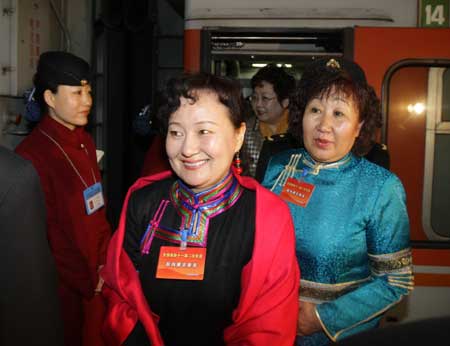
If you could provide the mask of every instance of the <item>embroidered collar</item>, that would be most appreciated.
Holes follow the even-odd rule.
[[[303,164],[312,169],[311,174],[318,175],[320,171],[320,170],[327,169],[338,169],[342,166],[349,162],[351,160],[352,154],[350,153],[346,154],[344,157],[337,161],[331,163],[327,163],[317,162],[308,154],[306,150],[304,150],[302,161]]]
[[[233,175],[229,172],[226,177],[214,186],[204,191],[197,193],[194,192],[180,180],[177,180],[173,185],[171,191],[171,195],[176,203],[182,202],[192,208],[197,208],[202,205],[210,204],[222,198],[229,191],[232,186],[235,179]]]
[[[181,217],[181,223],[179,229],[172,229],[160,224],[163,215],[169,201],[163,200],[160,206],[150,222],[146,232],[141,241],[141,253],[148,253],[153,236],[176,243],[181,243],[183,235],[187,235],[186,241],[188,246],[198,246],[205,247],[207,243],[207,238],[209,223],[210,219],[224,212],[233,206],[242,194],[243,190],[234,175],[230,172],[223,180],[208,190],[196,193],[191,190],[182,182],[178,179],[172,186],[170,192],[170,201]]]
[[[219,215],[234,205],[242,193],[242,189],[237,180],[230,172],[224,179],[210,189],[196,194],[179,180],[173,184],[170,197],[172,202],[176,207],[182,218],[182,223],[180,229],[187,231],[188,237],[188,244],[200,246],[206,246],[208,228],[210,218]]]
[[[289,161],[282,171],[280,173],[272,186],[270,190],[273,191],[278,186],[284,186],[288,178],[293,178],[296,173],[300,171],[303,178],[308,174],[318,175],[321,170],[326,169],[338,169],[350,162],[353,155],[352,153],[349,153],[339,160],[335,162],[329,163],[322,163],[314,161],[304,148],[300,150],[290,156]],[[300,161],[307,167],[311,169],[311,170],[304,168],[299,170],[297,167]]]

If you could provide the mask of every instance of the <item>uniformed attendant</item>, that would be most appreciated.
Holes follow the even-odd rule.
[[[107,245],[111,234],[111,230],[106,218],[100,173],[97,163],[95,146],[91,137],[83,128],[87,124],[92,102],[90,79],[90,66],[82,59],[68,52],[53,51],[43,53],[40,57],[34,80],[35,89],[33,95],[43,115],[40,122],[31,133],[16,149],[17,153],[32,162],[39,175],[41,184],[44,191],[47,211],[47,234],[51,249],[56,262],[58,274],[58,294],[61,302],[64,327],[65,345],[101,345],[100,328],[102,320],[103,302],[101,296],[95,293],[100,289],[98,271],[104,263]]]

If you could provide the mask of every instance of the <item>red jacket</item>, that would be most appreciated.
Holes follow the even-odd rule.
[[[224,339],[227,345],[265,346],[264,345],[293,346],[296,333],[298,310],[299,271],[295,253],[294,230],[289,210],[286,204],[251,178],[237,176],[238,180],[245,188],[256,191],[256,225],[254,246],[252,258],[242,271],[241,283],[242,287],[240,300],[237,308],[233,313],[233,324],[224,331]],[[169,171],[154,176],[141,178],[128,191],[118,228],[109,244],[107,262],[101,273],[105,281],[103,292],[108,301],[108,310],[103,333],[108,345],[121,345],[133,329],[138,319],[141,321],[153,346],[164,345],[157,327],[158,316],[152,313],[141,289],[139,277],[131,261],[122,247],[124,237],[127,205],[131,193],[153,182],[171,176]]]
[[[51,250],[55,259],[59,278],[63,283],[87,298],[92,297],[97,283],[97,267],[105,262],[107,246],[112,231],[107,221],[104,207],[91,215],[87,215],[84,202],[83,193],[85,186],[60,149],[46,136],[41,131],[46,133],[59,143],[71,160],[88,186],[94,184],[93,172],[97,183],[101,180],[96,158],[95,146],[91,137],[80,127],[72,131],[54,120],[50,116],[45,116],[29,136],[22,141],[16,149],[17,153],[26,159],[31,161],[38,173],[45,195],[47,214],[47,232]]]

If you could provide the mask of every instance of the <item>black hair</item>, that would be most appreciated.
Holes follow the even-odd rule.
[[[331,92],[341,92],[348,97],[351,97],[355,103],[359,114],[359,122],[363,122],[360,132],[352,148],[352,152],[361,156],[366,154],[370,149],[375,139],[377,129],[381,127],[382,121],[380,101],[374,90],[367,82],[363,70],[355,63],[347,60],[339,59],[320,59],[307,66],[300,80],[297,88],[291,96],[289,106],[289,128],[288,132],[292,134],[296,140],[301,141],[303,136],[303,130],[302,125],[303,117],[307,104],[314,98],[318,97],[329,96]]]
[[[274,64],[269,64],[262,68],[252,77],[251,82],[252,89],[258,86],[261,86],[264,81],[272,84],[275,93],[280,104],[281,104],[283,100],[288,99],[290,94],[295,88],[295,78],[289,74],[281,67],[279,67]]]
[[[198,100],[198,96],[197,92],[202,91],[207,91],[216,95],[220,103],[227,107],[230,119],[235,128],[239,128],[244,120],[243,117],[243,102],[240,85],[236,81],[223,77],[221,77],[207,73],[187,73],[180,76],[169,80],[162,94],[161,106],[158,111],[157,117],[163,128],[163,133],[167,134],[168,122],[170,117],[180,106],[180,98],[183,97],[189,99],[194,103]]]

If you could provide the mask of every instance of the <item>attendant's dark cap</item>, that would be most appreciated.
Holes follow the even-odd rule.
[[[322,58],[314,61],[305,67],[305,70],[302,76],[302,79],[313,79],[317,77],[317,74],[321,74],[324,73],[333,76],[344,75],[358,85],[366,85],[367,83],[366,77],[364,72],[359,65],[352,61],[341,58],[336,58],[326,59]]]
[[[84,60],[70,53],[61,51],[50,51],[41,54],[39,60],[37,68],[37,73],[42,81],[58,85],[79,86],[85,85],[90,83],[91,73],[89,64]]]

